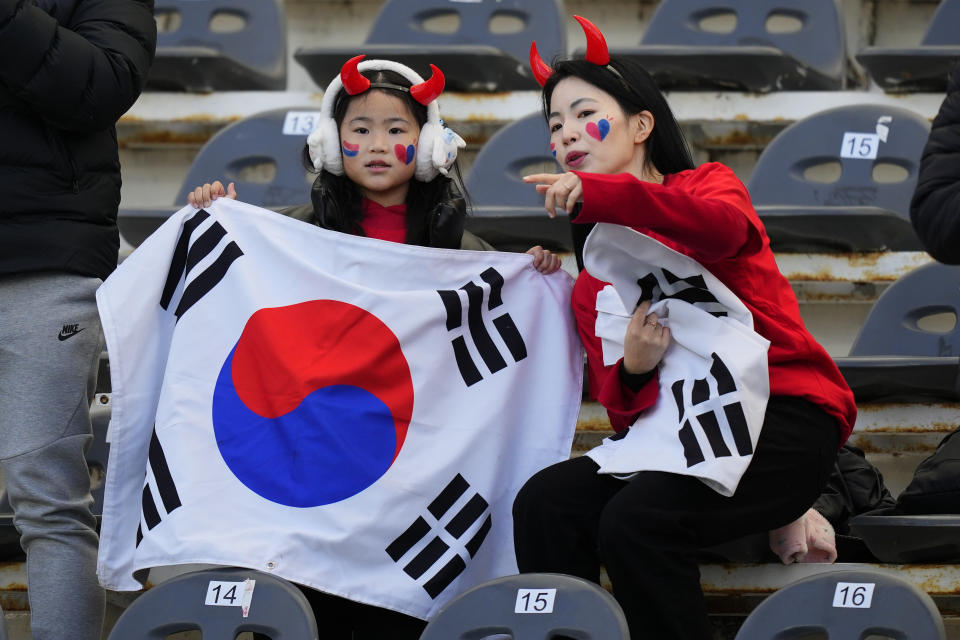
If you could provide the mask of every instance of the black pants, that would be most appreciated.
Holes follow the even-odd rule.
[[[321,638],[329,640],[418,640],[427,623],[417,618],[387,609],[360,603],[301,586],[300,588],[307,598],[316,617]]]
[[[599,582],[601,562],[606,567],[615,595],[626,614],[633,640],[709,640],[711,631],[700,583],[696,550],[788,524],[805,513],[819,495],[831,471],[839,445],[837,423],[815,405],[798,398],[771,396],[758,446],[734,496],[725,498],[693,477],[661,472],[641,472],[627,482],[597,473],[598,465],[586,456],[568,460],[542,470],[527,481],[515,500],[513,511],[516,555],[520,572],[560,572]]]

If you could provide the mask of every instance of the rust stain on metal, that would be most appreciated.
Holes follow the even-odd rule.
[[[165,122],[182,123],[205,123],[236,122],[245,118],[241,115],[221,116],[210,114],[200,113],[202,114],[195,114],[169,120],[164,120]],[[118,124],[144,124],[152,121],[142,117],[129,114],[126,114],[119,119]]]
[[[725,135],[704,139],[704,146],[765,146],[772,140],[772,136],[768,135],[757,136],[745,131],[739,130],[735,130]]]
[[[912,410],[916,408],[917,404],[909,402],[878,402],[870,404],[882,410],[895,409],[907,409]],[[956,402],[936,402],[935,405],[942,408],[952,411],[956,411],[960,412],[960,403]]]
[[[936,450],[936,444],[922,443],[904,443],[897,443],[897,453],[927,453]],[[857,446],[866,453],[885,453],[890,450],[890,446],[884,446],[876,444],[868,437],[861,436],[856,439]]]
[[[132,145],[145,144],[161,145],[180,144],[203,145],[213,136],[214,132],[210,131],[188,132],[158,131],[146,131],[131,135],[123,136],[118,142],[119,148],[126,148]]]
[[[871,427],[860,431],[860,433],[888,434],[892,433],[901,434],[947,433],[955,429],[957,425],[948,423],[937,422],[929,424],[931,426],[911,425],[901,425],[901,424],[885,426]]]
[[[809,281],[824,282],[843,281],[847,279],[835,276],[825,269],[822,269],[812,273],[806,272],[797,272],[785,273],[783,274],[786,279],[792,281]]]
[[[577,420],[576,432],[608,432],[613,433],[612,428],[610,424],[609,419],[605,417],[601,418],[590,418]]]
[[[849,263],[853,266],[877,266],[879,262],[886,255],[886,252],[865,252],[863,253],[856,253],[848,254]]]

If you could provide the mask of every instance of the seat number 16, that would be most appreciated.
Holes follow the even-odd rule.
[[[832,607],[838,608],[870,608],[875,585],[874,583],[856,583],[838,582],[836,588]]]

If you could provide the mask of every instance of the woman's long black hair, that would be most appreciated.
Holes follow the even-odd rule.
[[[406,224],[406,244],[429,245],[430,215],[436,206],[454,195],[465,194],[458,166],[455,162],[452,168],[457,180],[440,174],[428,183],[411,178],[405,202],[407,207]],[[314,184],[314,192],[319,188],[328,193],[337,206],[324,211],[323,223],[326,228],[355,235],[365,235],[360,223],[363,216],[362,207],[362,193],[359,187],[345,175],[338,176],[322,169]],[[333,116],[339,131],[351,100],[368,95],[372,91],[380,91],[403,100],[413,114],[420,129],[428,120],[427,108],[412,98],[408,91],[377,87],[353,97],[341,88],[334,103]],[[374,84],[379,83],[410,87],[412,83],[401,74],[391,70],[367,70],[360,72]],[[308,170],[316,171],[306,146],[303,151],[303,163]]]
[[[554,72],[544,85],[542,93],[542,107],[545,118],[549,121],[550,103],[553,91],[560,81],[569,77],[576,77],[610,94],[618,103],[628,117],[646,110],[654,116],[654,127],[646,142],[646,162],[664,175],[694,168],[694,163],[684,136],[665,98],[648,72],[639,65],[627,59],[611,58],[609,65],[603,66],[581,59],[561,60],[553,64]]]

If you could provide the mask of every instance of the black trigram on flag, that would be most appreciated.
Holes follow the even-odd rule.
[[[475,556],[490,530],[492,525],[492,518],[488,511],[488,502],[475,491],[468,497],[469,483],[458,473],[439,495],[429,505],[426,513],[421,516],[386,548],[386,552],[409,576],[420,584],[431,598],[435,598],[445,589],[465,570],[467,561]],[[482,520],[482,524],[468,537],[464,535]]]
[[[437,290],[447,311],[447,330],[460,332],[451,340],[457,365],[465,383],[468,387],[484,379],[470,352],[462,331],[463,317],[463,306],[460,291],[465,292],[467,297],[467,326],[472,342],[488,370],[493,374],[505,368],[507,364],[497,345],[492,338],[484,321],[483,307],[484,287],[471,281],[457,290]],[[505,313],[493,319],[492,323],[516,363],[527,357],[527,351],[522,337],[509,314]],[[503,305],[502,292],[504,280],[500,273],[491,267],[481,273],[480,277],[489,289],[487,309],[491,311]]]
[[[699,275],[682,278],[675,275],[666,269],[658,269],[638,279],[637,283],[641,289],[641,295],[636,304],[649,300],[655,303],[662,299],[677,299],[691,304],[707,312],[716,317],[727,316],[727,311],[709,290],[703,277]]]
[[[192,235],[200,225],[211,216],[204,210],[200,210],[195,215],[185,222],[180,236],[176,245],[160,302],[161,307],[165,310],[169,307],[179,284],[199,262],[215,251],[221,245],[221,241],[226,235],[226,231],[216,220],[191,244]],[[225,276],[231,264],[244,253],[232,239],[223,246],[215,260],[201,273],[190,281],[185,288],[175,311],[178,321],[187,310],[213,289]]]
[[[169,469],[164,452],[154,429],[151,438],[148,457],[148,468],[142,494],[142,503],[141,522],[138,526],[136,537],[136,547],[140,544],[143,538],[143,526],[150,530],[160,523],[162,518],[181,506],[180,498]],[[155,495],[159,496],[160,504],[158,505]],[[162,515],[159,506],[163,509]]]
[[[684,390],[685,380],[677,380],[671,387],[678,408],[680,425],[679,438],[682,444],[688,468],[704,461],[705,455],[697,440],[694,429],[698,428],[706,437],[715,458],[728,457],[732,455],[723,437],[718,413],[721,409],[729,427],[739,456],[751,455],[753,451],[749,430],[732,375],[726,366],[714,352],[709,378],[695,379],[689,394],[689,408],[685,408]]]

